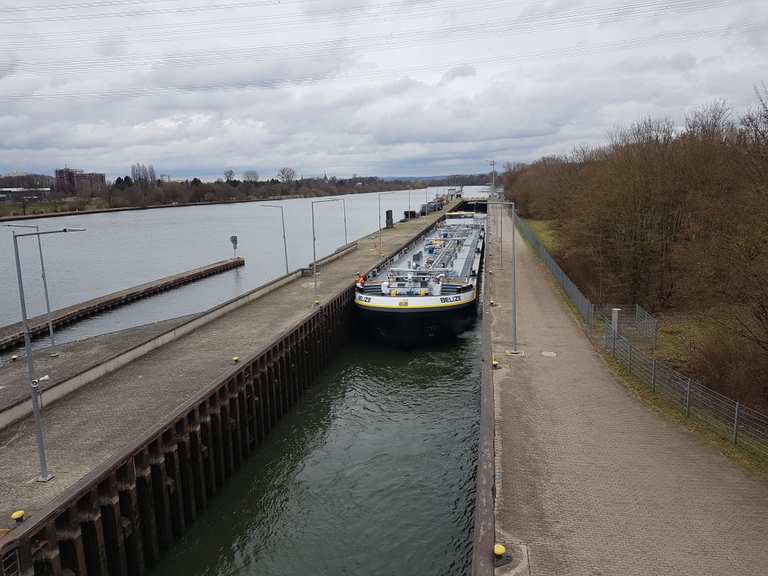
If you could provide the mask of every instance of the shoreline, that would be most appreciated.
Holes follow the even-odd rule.
[[[32,214],[9,216],[0,216],[0,223],[5,222],[72,216],[131,211],[171,208],[204,206],[261,202],[297,199],[318,198],[333,196],[346,196],[351,194],[346,192],[334,194],[326,194],[318,196],[302,194],[298,195],[282,195],[256,199],[242,200],[224,200],[178,203],[125,207],[67,211],[63,212],[49,212],[41,214]],[[372,191],[370,192],[359,192],[355,194],[375,194],[380,191]],[[411,188],[416,191],[424,188]],[[401,190],[383,190],[388,192]]]

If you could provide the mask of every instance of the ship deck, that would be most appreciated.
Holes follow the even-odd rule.
[[[467,231],[467,239],[461,245],[455,256],[445,263],[438,258],[432,266],[424,266],[420,268],[412,268],[413,272],[436,270],[444,270],[448,281],[468,281],[472,274],[474,265],[477,260],[477,249],[482,240],[485,221],[485,214],[476,214],[473,219],[445,220],[442,226],[437,227],[421,238],[416,241],[401,253],[400,257],[394,260],[391,266],[380,270],[378,274],[367,279],[369,284],[378,284],[386,280],[391,270],[399,269],[404,270],[412,269],[408,265],[414,262],[414,257],[420,252],[424,255],[434,240],[441,240],[443,231],[455,227],[461,227]],[[475,224],[480,223],[483,225],[476,227],[468,227],[470,223]]]

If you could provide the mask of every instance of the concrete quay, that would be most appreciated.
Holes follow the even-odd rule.
[[[768,573],[768,486],[683,428],[647,407],[626,388],[598,355],[545,268],[520,235],[516,235],[518,302],[518,346],[525,355],[511,356],[512,262],[512,219],[507,212],[503,219],[503,270],[499,261],[499,207],[490,209],[495,227],[485,265],[493,272],[487,278],[495,306],[488,308],[493,355],[500,365],[493,373],[496,415],[496,536],[511,552],[512,562],[495,570],[497,575],[673,575],[677,576],[724,575],[756,576]]]
[[[107,361],[171,330],[197,316],[191,315],[148,324],[33,351],[34,364],[37,375],[49,375],[49,379],[39,384],[47,401],[51,402],[50,392],[58,386],[67,382],[90,369],[103,365]],[[26,363],[23,356],[14,361],[8,360],[0,365],[0,429],[10,424],[9,415],[14,407],[29,400],[30,392]]]
[[[60,309],[51,311],[50,315],[44,314],[29,319],[28,323],[30,332],[33,337],[48,333],[48,324],[50,318],[55,328],[95,314],[104,310],[119,306],[217,274],[245,265],[245,260],[240,257],[225,260],[142,284],[89,300]],[[13,324],[0,327],[0,350],[21,344],[25,341],[23,327],[21,321]]]
[[[317,294],[311,274],[293,273],[270,291],[221,305],[220,316],[44,407],[49,467],[55,478],[45,483],[33,481],[38,474],[32,418],[26,417],[0,431],[0,457],[10,465],[0,468],[0,517],[8,533],[0,539],[0,557],[5,575],[17,567],[21,573],[61,574],[68,570],[75,573],[142,574],[178,539],[189,525],[302,394],[348,333],[355,272],[372,270],[423,233],[459,202],[453,202],[442,211],[399,225],[383,233],[383,258],[376,234],[360,240],[355,247],[327,260],[319,270]],[[10,511],[24,509],[26,520],[15,527],[8,522]],[[188,322],[201,322],[200,315]]]

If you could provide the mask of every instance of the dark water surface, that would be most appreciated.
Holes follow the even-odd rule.
[[[427,576],[462,575],[468,573],[470,553],[478,424],[480,362],[477,330],[463,335],[457,342],[409,352],[376,347],[368,343],[353,343],[346,347],[323,372],[297,408],[288,415],[224,489],[177,546],[153,572],[152,576],[306,575]]]

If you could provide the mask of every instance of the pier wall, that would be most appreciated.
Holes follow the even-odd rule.
[[[205,391],[184,404],[128,450],[100,466],[58,497],[34,523],[21,524],[0,545],[0,573],[4,576],[81,574],[144,575],[185,531],[282,418],[297,401],[347,337],[355,288],[350,287],[273,341],[270,346],[235,364]]]
[[[490,303],[490,287],[487,276],[489,241],[494,231],[490,217],[486,224],[485,254],[482,263],[482,271],[479,277],[481,285],[479,316],[481,324],[481,372],[477,470],[475,484],[476,493],[473,526],[471,572],[471,576],[492,576],[495,568],[493,549],[495,538],[495,498],[496,494],[495,477],[495,402],[493,384],[493,356],[491,332]],[[473,207],[485,212],[488,205],[475,202]]]
[[[132,348],[108,358],[94,366],[86,367],[79,373],[67,379],[44,388],[45,400],[48,405],[97,380],[105,375],[115,371],[158,348],[170,343],[225,315],[278,289],[301,276],[302,272],[298,271],[287,274],[254,289],[245,294],[218,305],[178,326],[171,329]],[[3,406],[0,412],[0,430],[8,426],[32,413],[31,399],[25,398],[10,406]]]
[[[51,311],[50,318],[52,319],[54,328],[68,324],[108,309],[113,308],[214,275],[245,265],[245,259],[237,257],[169,276],[73,305],[62,309]],[[0,327],[0,350],[24,343],[24,332],[22,323],[18,322],[4,327]],[[30,319],[28,323],[31,336],[35,337],[48,332],[49,314],[43,314]]]

